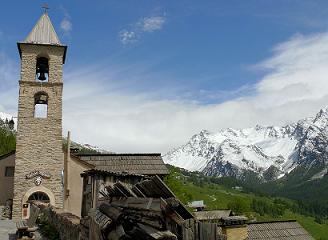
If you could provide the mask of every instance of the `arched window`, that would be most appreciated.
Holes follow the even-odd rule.
[[[40,92],[36,94],[34,98],[35,100],[34,117],[37,118],[47,118],[48,112],[48,95],[44,92]]]
[[[36,79],[39,81],[48,82],[49,73],[49,69],[48,58],[44,57],[39,57],[38,59],[37,57],[36,68]]]
[[[39,201],[47,203],[51,202],[50,201],[49,197],[46,193],[39,191],[37,192],[35,192],[29,196],[28,201],[28,202]]]

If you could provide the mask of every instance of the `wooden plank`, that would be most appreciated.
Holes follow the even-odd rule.
[[[142,182],[135,184],[135,188],[136,187],[147,197],[151,196],[151,191],[150,191],[146,188],[145,188],[143,184],[141,184]]]
[[[114,192],[115,192],[114,196],[119,197],[127,197],[130,195],[128,194],[127,194],[123,191],[125,190],[123,190],[116,185],[114,185]]]
[[[141,192],[143,191],[140,191],[135,185],[134,187],[133,185],[132,190],[136,195],[138,197],[147,197]]]
[[[25,220],[21,220],[17,222],[16,225],[17,229],[20,230],[24,230],[28,229],[28,226]]]
[[[194,221],[191,219],[187,219],[189,220],[185,220],[182,226],[183,232],[183,234],[182,239],[185,240],[197,240],[199,239],[195,239],[194,234]]]
[[[163,194],[165,194],[164,196],[162,195],[163,198],[175,197],[176,198],[175,194],[171,191],[165,183],[156,175],[157,176],[152,177],[151,180],[161,189]]]
[[[182,226],[185,221],[178,213],[171,208],[163,198],[161,198],[161,207],[166,216],[168,217],[176,223],[181,226]]]
[[[194,228],[195,226],[194,231],[194,239],[197,240],[199,239],[199,222],[195,220]]]
[[[122,191],[120,192],[123,192],[126,197],[136,197],[136,196],[130,189],[125,186],[122,182],[118,181],[118,182],[114,184],[114,187],[116,187]]]
[[[138,224],[138,227],[141,229],[149,236],[153,239],[158,239],[173,240],[177,240],[177,236],[175,235],[171,232],[167,230],[165,231],[158,231],[158,230],[148,226],[142,224]]]
[[[115,192],[112,186],[108,185],[106,186],[105,187],[105,188],[110,196],[112,196]]]
[[[148,198],[141,198],[130,197],[126,198],[117,200],[111,202],[111,205],[118,207],[134,209],[139,210],[160,211],[161,211],[161,201],[160,199]]]
[[[217,238],[217,225],[215,223],[211,223],[201,222],[199,224],[199,239],[202,240],[216,240]]]
[[[150,195],[147,196],[149,197],[155,197],[153,198],[163,197],[163,189],[162,189],[159,187],[158,186],[155,182],[151,180],[146,180],[148,181],[144,181],[140,184],[142,184],[144,188],[148,189],[150,191]]]

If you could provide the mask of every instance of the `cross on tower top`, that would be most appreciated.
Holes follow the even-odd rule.
[[[47,13],[47,12],[49,8],[48,4],[46,3],[45,2],[42,6],[42,8],[43,8],[45,13]]]

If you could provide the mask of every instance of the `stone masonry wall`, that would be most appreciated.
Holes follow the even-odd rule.
[[[52,176],[48,179],[43,178],[41,185],[53,194],[55,207],[62,208],[63,204],[62,172],[64,159],[62,147],[62,90],[63,86],[62,79],[62,68],[64,48],[59,46],[34,45],[30,44],[21,44],[21,77],[19,93],[18,114],[18,122],[14,184],[13,218],[17,219],[21,218],[21,210],[23,202],[23,198],[26,198],[26,191],[30,193],[32,188],[36,189],[35,178],[26,179],[26,175],[34,171],[48,172]],[[48,96],[48,113],[47,118],[34,118],[34,111],[35,103],[33,98],[37,92],[45,92]],[[41,56],[49,58],[49,81],[44,83],[35,80],[36,66],[36,59]]]

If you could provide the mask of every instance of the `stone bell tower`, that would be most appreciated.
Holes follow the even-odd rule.
[[[61,44],[51,22],[47,12],[45,12],[40,18],[30,33],[24,41],[18,43],[18,48],[21,60],[21,77],[19,85],[18,122],[15,167],[14,184],[13,219],[27,218],[29,209],[29,203],[34,200],[38,200],[48,202],[56,207],[63,208],[63,192],[62,173],[64,166],[64,159],[62,145],[62,92],[63,88],[62,73],[62,67],[65,61],[66,51],[67,47]]]

